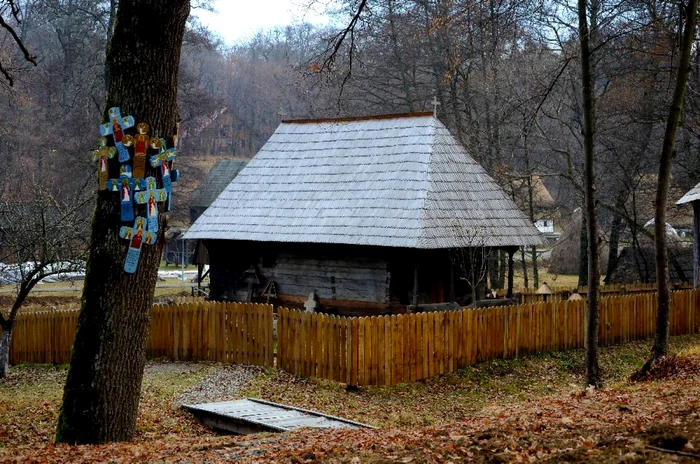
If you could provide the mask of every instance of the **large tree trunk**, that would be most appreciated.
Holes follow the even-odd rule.
[[[143,245],[137,273],[127,275],[123,270],[127,243],[117,235],[121,224],[118,197],[111,192],[103,191],[98,194],[92,225],[91,242],[78,325],[56,433],[56,441],[68,443],[96,443],[133,440],[149,330],[152,301],[164,239],[165,219],[161,214],[157,245]],[[107,54],[109,81],[106,108],[119,106],[123,116],[132,115],[137,122],[147,122],[152,133],[166,138],[175,135],[178,116],[176,99],[179,58],[186,20],[189,14],[189,0],[121,0],[118,7],[114,31]],[[118,164],[111,164],[110,171],[117,172]],[[155,171],[149,167],[146,175],[155,175]]]
[[[580,59],[582,78],[583,134],[585,161],[585,213],[588,244],[588,286],[586,332],[586,383],[599,388],[601,382],[598,361],[599,296],[599,264],[597,230],[597,212],[595,194],[594,148],[594,117],[593,76],[590,46],[590,34],[587,15],[587,0],[578,0],[578,11],[580,47]],[[596,13],[595,5],[592,9],[592,14]],[[592,22],[595,28],[596,23],[595,18]]]
[[[655,258],[658,293],[658,307],[656,331],[651,358],[643,370],[647,370],[660,358],[667,355],[668,349],[670,310],[670,296],[668,262],[668,253],[665,228],[666,220],[666,210],[671,171],[672,159],[675,153],[675,141],[681,113],[690,67],[690,56],[695,34],[696,18],[696,12],[698,5],[698,0],[690,0],[685,10],[686,17],[684,22],[685,28],[681,45],[680,55],[674,91],[668,115],[661,155],[655,205]]]
[[[2,336],[0,340],[0,379],[7,377],[9,373],[9,360],[11,339],[12,339],[13,322],[7,322],[2,324]]]

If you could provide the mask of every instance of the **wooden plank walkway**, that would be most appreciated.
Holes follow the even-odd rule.
[[[303,427],[326,428],[375,428],[368,425],[333,416],[323,414],[318,412],[257,399],[244,399],[241,400],[191,405],[183,405],[184,408],[197,417],[205,424],[217,430],[238,434],[249,434],[261,432],[283,432]]]

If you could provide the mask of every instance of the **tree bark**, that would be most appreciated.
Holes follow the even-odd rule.
[[[690,67],[690,57],[695,35],[696,19],[698,0],[690,0],[685,9],[685,29],[683,33],[678,68],[674,90],[666,125],[660,161],[655,208],[655,258],[658,293],[658,308],[655,339],[647,369],[651,367],[658,359],[667,355],[668,351],[670,312],[670,295],[668,261],[668,253],[665,228],[666,220],[666,211],[671,172],[672,160],[675,154],[675,141],[681,113]]]
[[[137,272],[129,275],[123,271],[124,259],[128,244],[119,238],[118,233],[121,226],[118,197],[109,191],[100,191],[92,221],[91,242],[77,331],[56,432],[56,441],[66,443],[99,443],[134,439],[136,421],[150,322],[152,301],[163,244],[166,221],[163,215],[159,218],[159,235],[156,245],[143,245]],[[120,106],[123,116],[132,115],[136,121],[149,123],[152,133],[165,138],[175,135],[178,116],[177,105],[177,75],[185,23],[189,13],[189,0],[120,0],[113,34],[107,53],[109,80],[106,107]],[[116,158],[110,165],[110,171],[119,172]],[[156,171],[149,166],[146,174],[155,176]]]
[[[587,224],[585,206],[585,199],[584,201],[584,206],[581,212],[581,222],[579,238],[579,252],[578,256],[579,258],[578,287],[588,286],[588,264],[587,260],[588,252],[588,239]]]
[[[12,337],[13,323],[12,321],[7,321],[1,324],[2,330],[2,336],[0,340],[0,379],[7,377],[9,373],[9,364],[10,346]]]
[[[623,228],[623,220],[622,215],[618,212],[614,212],[613,219],[611,224],[610,233],[608,257],[608,265],[606,271],[605,283],[608,284],[611,282],[612,273],[616,270],[618,260],[620,236]],[[617,200],[615,206],[617,211],[621,210],[624,206],[627,196],[623,188],[618,193]]]
[[[693,251],[693,288],[697,291],[700,277],[700,201],[693,201],[692,204],[694,214],[693,229],[694,244]]]
[[[585,186],[586,226],[588,242],[588,288],[586,330],[586,380],[588,385],[600,387],[601,383],[598,361],[599,295],[599,264],[597,230],[597,218],[595,189],[594,148],[595,118],[594,114],[593,75],[590,45],[590,33],[588,23],[588,0],[578,0],[578,9],[582,90],[583,124],[583,140],[585,164]],[[592,7],[594,15],[597,7]],[[596,21],[592,21],[595,28]]]
[[[525,250],[526,247],[522,247],[520,248],[521,258],[522,268],[523,272],[524,288],[529,288],[529,281],[527,268],[527,264]]]

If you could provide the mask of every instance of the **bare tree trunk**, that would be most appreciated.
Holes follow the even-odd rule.
[[[498,283],[497,288],[504,288],[506,279],[507,269],[507,257],[506,259],[507,253],[502,249],[499,253],[499,272]],[[511,257],[510,259],[512,262],[512,253],[507,255]]]
[[[499,263],[499,249],[494,252],[489,254],[488,261],[488,281],[492,289],[496,289],[503,288],[502,286],[499,286],[499,270],[500,272]]]
[[[43,267],[37,267],[27,275],[25,275],[23,280],[20,284],[18,293],[7,317],[0,313],[0,328],[2,328],[2,337],[0,340],[0,378],[7,377],[9,370],[9,362],[10,346],[12,338],[12,333],[17,315],[26,298],[34,287],[41,279],[41,274]]]
[[[415,106],[410,84],[408,78],[409,73],[407,71],[403,55],[400,51],[398,41],[395,21],[394,4],[394,0],[389,0],[387,4],[390,29],[390,38],[392,46],[392,50],[401,78],[402,88],[406,103],[407,108],[409,112],[415,112]]]
[[[534,187],[532,183],[532,176],[529,171],[529,151],[527,143],[527,130],[525,133],[525,152],[527,175],[526,184],[527,182],[528,198],[528,209],[530,221],[535,224]],[[534,288],[539,288],[539,275],[538,264],[537,247],[533,245],[530,249],[532,262],[533,274],[533,284]]]
[[[11,338],[12,340],[13,322],[7,322],[2,324],[2,337],[0,340],[0,379],[7,377],[9,373],[9,361]]]
[[[521,260],[523,272],[524,286],[524,288],[529,288],[529,281],[527,269],[527,264],[525,251],[525,247],[521,247],[520,249],[521,255]]]
[[[595,128],[593,85],[593,75],[590,45],[590,33],[588,25],[587,0],[578,0],[578,8],[581,76],[582,82],[583,132],[583,141],[585,156],[585,184],[586,224],[588,243],[588,288],[586,328],[586,384],[601,387],[601,381],[598,360],[599,299],[599,264],[597,230],[597,213],[596,208],[594,158],[594,138]],[[591,9],[595,15],[596,6]],[[592,21],[595,28],[596,21]]]
[[[582,208],[581,217],[581,222],[579,240],[579,258],[578,287],[588,286],[588,264],[587,260],[588,252],[588,239],[587,224],[585,208]]]
[[[668,263],[668,251],[666,241],[666,210],[671,173],[672,160],[675,154],[675,143],[690,67],[690,57],[695,35],[696,19],[698,0],[690,0],[685,9],[685,29],[681,46],[679,62],[674,91],[668,114],[661,155],[655,205],[655,258],[658,293],[658,309],[656,325],[656,332],[650,360],[641,370],[648,370],[657,361],[668,354],[668,348],[670,317],[670,293]]]
[[[617,210],[614,214],[610,229],[610,233],[608,257],[608,265],[606,271],[605,283],[609,284],[612,274],[616,268],[618,259],[620,237],[622,230],[623,219],[621,214],[618,211],[623,209],[627,196],[622,188],[618,194],[615,206]]]
[[[130,440],[134,437],[150,322],[152,301],[164,239],[166,221],[163,215],[159,218],[159,234],[157,244],[143,246],[137,273],[128,275],[122,270],[127,244],[117,236],[121,225],[118,198],[109,191],[98,192],[92,225],[91,242],[78,325],[56,433],[56,441],[66,443],[96,443]],[[137,122],[148,122],[152,133],[167,137],[175,135],[178,116],[177,105],[177,75],[185,23],[189,13],[189,0],[120,0],[114,30],[107,55],[110,76],[106,107],[119,106],[124,116],[132,114]],[[155,176],[155,170],[149,167],[146,174]],[[109,167],[116,172],[118,164]]]
[[[700,201],[692,201],[693,213],[694,211],[693,232],[694,241],[693,254],[693,289],[697,290],[699,288],[700,270]]]

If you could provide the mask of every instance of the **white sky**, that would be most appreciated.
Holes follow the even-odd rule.
[[[210,30],[221,36],[228,46],[251,37],[260,30],[291,24],[297,22],[309,22],[315,24],[328,24],[328,18],[317,10],[307,8],[308,0],[213,0],[212,4],[217,11],[213,13],[197,9],[192,11],[193,16],[197,16],[202,24],[208,26]]]

